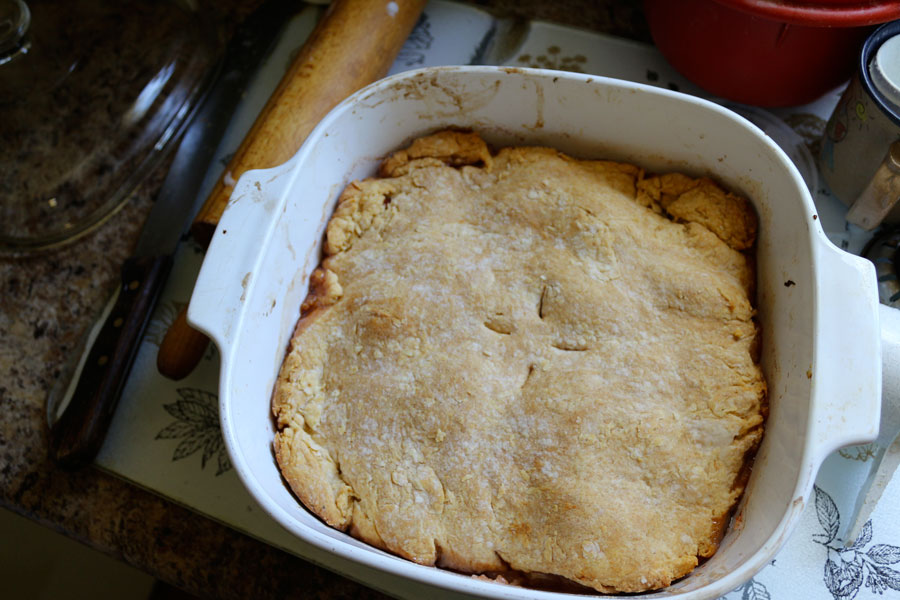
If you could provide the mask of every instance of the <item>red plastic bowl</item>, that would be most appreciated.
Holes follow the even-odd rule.
[[[813,1],[762,0],[644,0],[645,13],[654,42],[670,63],[686,77],[710,93],[733,101],[760,106],[787,106],[808,103],[847,80],[853,73],[862,43],[874,25],[900,18],[900,1],[880,1],[823,0]]]

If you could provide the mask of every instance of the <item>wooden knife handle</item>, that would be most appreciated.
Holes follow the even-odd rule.
[[[311,130],[332,108],[349,95],[386,74],[415,24],[425,4],[424,0],[335,0],[322,18],[259,115],[192,224],[192,234],[203,245],[208,244],[233,190],[232,186],[246,170],[273,167],[286,161],[296,153]]]
[[[122,269],[122,283],[115,304],[102,326],[88,353],[72,396],[63,412],[50,430],[49,444],[52,457],[63,467],[73,469],[89,463],[101,446],[126,380],[131,365],[136,355],[153,306],[172,264],[171,256],[163,256],[127,259]]]
[[[244,139],[193,222],[191,231],[196,240],[204,246],[208,245],[233,189],[232,184],[247,170],[277,166],[294,155],[312,129],[332,108],[349,95],[386,74],[420,16],[426,0],[334,0],[291,65]],[[181,379],[191,372],[203,355],[209,339],[189,327],[182,312],[167,332],[159,349],[157,365],[160,374],[173,379]]]

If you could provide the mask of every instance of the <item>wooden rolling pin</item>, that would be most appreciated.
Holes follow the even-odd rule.
[[[204,246],[209,243],[233,189],[229,182],[237,181],[246,170],[278,166],[295,154],[311,130],[332,108],[349,95],[386,74],[413,28],[425,4],[425,0],[334,0],[289,68],[249,131],[193,222],[190,232]],[[185,308],[169,329],[159,348],[157,366],[160,373],[172,379],[180,379],[190,373],[202,357],[209,341],[205,336],[187,325]]]

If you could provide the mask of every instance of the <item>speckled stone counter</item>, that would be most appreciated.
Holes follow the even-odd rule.
[[[190,593],[211,598],[375,598],[383,595],[262,543],[93,468],[72,473],[60,470],[47,458],[46,398],[80,339],[103,306],[134,243],[165,174],[164,166],[150,176],[121,210],[92,233],[60,249],[28,256],[0,257],[0,505],[131,564]],[[648,36],[638,0],[595,0],[547,1],[481,0],[474,3],[498,13],[554,21],[647,41]],[[221,0],[215,9],[228,31],[241,21],[259,1]]]

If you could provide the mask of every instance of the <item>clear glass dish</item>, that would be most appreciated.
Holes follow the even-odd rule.
[[[222,46],[217,26],[190,0],[119,0],[26,0],[0,0],[0,251],[26,251],[59,245],[85,234],[119,209],[142,179],[157,167],[182,130],[212,80]]]

